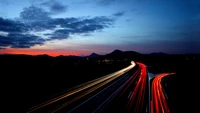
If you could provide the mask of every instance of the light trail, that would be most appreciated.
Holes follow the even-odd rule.
[[[112,86],[116,83],[118,82],[125,77],[125,76],[121,78],[108,86],[99,92],[88,99],[74,108],[69,111],[68,113],[69,113],[76,109],[82,105],[90,100],[104,91]],[[130,78],[132,78],[131,76]]]
[[[88,91],[86,91],[88,92],[79,96],[74,99],[73,100],[73,101],[66,102],[62,107],[58,108],[59,109],[63,108],[63,106],[65,106],[74,101],[79,99],[80,98],[84,96],[101,87],[107,83],[113,80],[127,72],[131,69],[136,66],[135,62],[133,61],[132,61],[130,66],[129,66],[125,68],[115,72],[102,77],[96,79],[88,82],[84,84],[78,86],[77,88],[62,95],[45,102],[35,106],[31,108],[26,112],[29,113],[44,107],[56,102],[63,99],[68,97],[72,95],[80,92],[84,90],[92,87],[96,85],[97,85],[96,87],[93,88]],[[100,85],[98,85],[96,84],[99,84]],[[102,81],[103,83],[101,83]],[[98,83],[100,83],[102,84],[100,84]]]
[[[145,95],[146,89],[147,75],[146,66],[144,64],[137,62],[137,63],[139,66],[141,70],[142,71],[138,74],[139,78],[137,83],[131,95],[126,107],[128,111],[129,112],[133,112],[135,113],[142,112],[143,108],[143,106]],[[134,106],[136,107],[133,107]]]
[[[139,74],[141,70],[138,68],[134,74],[132,76],[134,77],[132,79],[123,91],[120,95],[122,97],[127,90],[131,85],[131,83],[132,85],[134,81],[135,81]]]
[[[99,105],[93,112],[93,113],[97,113],[101,111],[114,97],[128,84],[131,80],[133,77],[132,75],[128,80],[127,79],[125,83],[124,83],[113,93],[103,102],[101,102],[103,103]]]
[[[89,94],[103,86],[109,83],[119,77],[125,73],[123,72],[120,73],[116,76],[106,80],[96,86],[95,86],[91,89],[90,89],[85,92],[84,92],[78,96],[77,96],[71,100],[65,103],[61,106],[52,112],[53,113],[58,112],[56,111],[60,110],[65,107],[71,103],[72,103],[81,98]]]
[[[151,113],[170,113],[170,110],[168,106],[167,101],[165,97],[165,95],[163,91],[162,84],[161,86],[161,81],[164,77],[175,74],[176,73],[165,73],[161,74],[155,77],[152,82],[151,93],[151,100],[150,104],[151,108]]]

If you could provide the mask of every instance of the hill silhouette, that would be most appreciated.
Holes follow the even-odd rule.
[[[101,55],[94,53],[91,54],[87,57],[91,58],[95,58],[101,56]]]

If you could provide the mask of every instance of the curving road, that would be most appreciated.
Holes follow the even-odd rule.
[[[62,109],[72,103],[86,96],[100,88],[108,84],[109,84],[118,78],[123,75],[134,67],[136,66],[135,62],[131,62],[131,65],[125,68],[113,73],[107,75],[94,80],[88,82],[78,86],[74,88],[70,91],[62,95],[45,102],[35,106],[31,108],[27,111],[27,113],[36,112],[49,112],[48,109],[49,107],[47,106],[51,106],[52,109],[52,104],[54,104],[55,109],[50,112],[56,112]],[[67,98],[71,98],[64,102],[58,102],[66,99],[68,99]],[[72,97],[73,96],[75,97]],[[59,104],[61,105],[58,105]]]
[[[158,75],[153,79],[151,89],[151,104],[150,102],[151,109],[151,113],[170,113],[170,111],[167,101],[166,96],[162,87],[161,83],[163,78],[167,76],[175,74],[176,73],[163,73]]]
[[[149,112],[154,113],[166,113],[170,112],[167,103],[161,84],[163,77],[174,74],[175,73],[164,73],[152,78],[153,80],[151,87],[151,92],[150,89],[150,85],[149,73],[145,65],[140,62],[136,62],[132,61],[130,66],[127,67],[118,71],[99,78],[80,85],[73,88],[68,92],[57,97],[40,104],[34,106],[27,111],[27,113],[85,113],[93,113],[106,112],[135,113],[145,113]]]

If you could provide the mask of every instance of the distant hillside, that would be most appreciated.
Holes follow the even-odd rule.
[[[118,50],[114,50],[113,52],[107,54],[106,56],[117,56],[123,54],[123,51],[116,49]]]
[[[101,56],[101,55],[94,53],[91,54],[87,57],[91,58],[95,58]]]
[[[92,58],[106,58],[104,57],[111,58],[137,58],[137,59],[144,56],[164,56],[179,55],[193,55],[191,54],[171,54],[160,52],[156,52],[147,54],[143,54],[135,51],[124,51],[117,49],[113,51],[112,52],[105,55],[100,55],[96,53],[95,52],[91,54],[88,56],[82,56],[68,55],[64,55],[56,56],[56,58],[62,58],[77,59]],[[44,57],[53,57],[46,54],[33,55],[21,54],[0,54],[0,56],[29,56]]]
[[[137,58],[142,56],[142,54],[134,51],[128,51],[114,50],[114,51],[110,53],[105,55],[105,57],[112,58],[128,58],[132,57],[133,58]]]

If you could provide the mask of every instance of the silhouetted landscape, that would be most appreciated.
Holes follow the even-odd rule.
[[[116,71],[125,67],[129,65],[132,60],[138,62],[142,62],[148,66],[149,71],[153,73],[172,72],[178,73],[171,77],[168,77],[163,84],[170,84],[165,87],[167,93],[169,93],[170,100],[173,104],[174,110],[176,106],[176,91],[178,87],[176,83],[178,77],[188,76],[186,75],[190,73],[183,73],[187,70],[190,71],[189,67],[200,61],[200,55],[194,55],[190,54],[186,55],[176,55],[160,53],[145,54],[141,54],[133,51],[124,51],[116,50],[106,55],[99,55],[94,53],[89,56],[82,57],[76,56],[63,56],[53,57],[46,55],[39,55],[35,56],[25,55],[0,55],[1,69],[1,79],[3,82],[3,93],[5,101],[5,106],[8,107],[12,106],[13,109],[9,110],[20,111],[25,112],[30,107],[54,97],[67,91],[71,88],[78,85],[94,79]],[[12,105],[12,103],[16,103],[17,101],[17,105]]]
[[[1,86],[0,90],[2,95],[0,100],[3,106],[0,112],[5,113],[185,113],[183,112],[196,113],[200,109],[192,104],[198,105],[197,93],[199,84],[200,44],[200,0],[0,0],[0,74]]]

